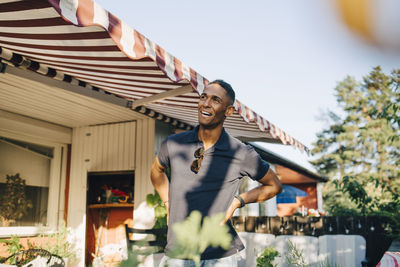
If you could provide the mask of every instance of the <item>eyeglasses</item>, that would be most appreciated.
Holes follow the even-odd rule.
[[[191,171],[192,171],[197,174],[201,166],[202,161],[204,157],[204,151],[203,147],[199,147],[194,153],[195,160],[192,162],[191,167]]]

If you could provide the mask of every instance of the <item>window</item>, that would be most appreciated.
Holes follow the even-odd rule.
[[[32,227],[36,228],[47,227],[56,227],[58,220],[58,212],[64,208],[59,205],[63,203],[63,194],[60,194],[60,190],[62,174],[62,162],[65,151],[65,146],[39,141],[29,140],[25,138],[18,139],[18,136],[0,136],[0,194],[4,195],[6,188],[6,176],[18,176],[26,181],[25,194],[26,200],[30,203],[28,208],[23,216],[14,220],[3,221],[2,227],[7,227],[4,232],[10,234],[27,234],[24,227],[32,231]],[[14,233],[9,229],[19,229]]]

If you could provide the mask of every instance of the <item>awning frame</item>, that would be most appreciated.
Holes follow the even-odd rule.
[[[84,87],[90,91],[101,91],[105,94],[113,94],[128,101],[126,106],[147,116],[168,117],[178,125],[186,125],[189,129],[197,123],[197,99],[209,82],[207,79],[156,44],[138,32],[91,0],[51,0],[47,1],[25,0],[0,3],[1,12],[0,27],[4,28],[0,36],[0,46],[3,52],[7,50],[11,53],[4,53],[3,58],[21,67],[61,81]],[[309,152],[308,148],[236,99],[234,115],[228,118],[224,127],[243,140],[255,140],[279,143],[295,147],[302,151]]]

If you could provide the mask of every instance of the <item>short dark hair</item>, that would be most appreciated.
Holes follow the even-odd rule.
[[[211,84],[217,84],[221,86],[226,92],[228,96],[229,96],[232,101],[232,104],[234,104],[235,100],[235,93],[231,85],[223,80],[222,79],[218,79],[208,83]]]

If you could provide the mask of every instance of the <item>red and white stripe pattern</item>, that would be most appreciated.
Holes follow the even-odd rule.
[[[198,122],[196,109],[199,95],[207,84],[208,80],[138,32],[91,0],[25,0],[21,1],[11,0],[0,0],[0,46],[3,54],[8,53],[16,57],[20,56],[31,62],[29,69],[51,77],[65,77],[70,77],[69,81],[75,81],[116,95],[134,101],[169,91],[190,84],[194,91],[158,100],[143,106],[193,126]],[[308,152],[306,147],[239,101],[235,101],[236,113],[226,121],[225,126],[232,134],[247,140],[255,140],[288,144]]]
[[[399,267],[400,265],[400,252],[385,252],[385,253],[380,261],[377,265],[377,267]]]

